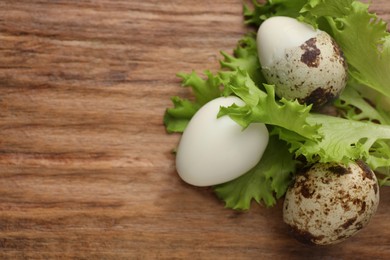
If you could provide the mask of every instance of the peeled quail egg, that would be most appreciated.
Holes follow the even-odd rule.
[[[283,207],[283,214],[284,222],[289,225],[294,236],[299,240],[305,243],[319,245],[325,245],[338,243],[350,237],[366,226],[371,218],[376,212],[379,202],[379,189],[376,177],[372,170],[362,161],[346,165],[335,163],[317,163],[305,171],[297,175],[295,180],[291,187],[287,191]]]
[[[243,130],[237,123],[227,116],[216,118],[221,106],[227,107],[234,104],[242,106],[244,103],[241,99],[232,96],[230,97],[223,97],[215,99],[204,105],[193,117],[184,131],[177,149],[176,160],[176,166],[179,176],[187,183],[197,186],[210,186],[226,182],[236,178],[245,173],[255,166],[259,161],[268,143],[269,134],[265,125],[261,123],[255,123]]]
[[[288,17],[277,16],[268,19],[262,23],[257,34],[257,45],[260,63],[262,67],[262,71],[269,84],[274,84],[276,94],[281,98],[283,97],[290,100],[297,99],[302,103],[311,104],[315,107],[319,107],[327,103],[339,95],[346,85],[347,77],[347,65],[342,52],[334,40],[325,32],[320,30],[316,30],[309,25]]]

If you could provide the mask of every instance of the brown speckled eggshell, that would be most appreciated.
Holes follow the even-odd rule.
[[[360,230],[367,225],[370,219],[375,213],[379,203],[379,188],[375,174],[363,162],[359,161],[356,163],[350,163],[347,167],[340,164],[333,163],[323,164],[319,163],[315,164],[310,168],[297,175],[295,180],[291,187],[287,191],[283,207],[283,214],[284,222],[289,225],[294,236],[300,241],[308,244],[321,245],[326,245],[340,242],[355,234]]]
[[[263,73],[269,84],[275,84],[275,91],[277,96],[291,100],[298,99],[299,103],[313,104],[314,109],[320,107],[337,97],[345,87],[347,80],[347,64],[342,52],[336,43],[327,33],[320,31],[317,36],[308,40],[299,47],[292,48],[285,50],[285,57],[275,61],[270,67],[262,67]]]

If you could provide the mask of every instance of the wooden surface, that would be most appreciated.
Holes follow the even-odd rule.
[[[162,117],[172,95],[186,95],[186,90],[181,88],[175,73],[218,69],[219,50],[230,52],[247,29],[243,26],[241,0],[196,1],[120,0],[0,0],[0,259],[60,259],[65,258],[88,259],[224,259],[298,259],[322,257],[328,259],[385,259],[390,257],[390,188],[382,188],[380,208],[370,225],[355,237],[339,245],[322,248],[315,248],[302,245],[289,236],[281,215],[281,203],[270,209],[255,205],[250,212],[240,213],[226,209],[209,189],[194,188],[180,181],[175,171],[173,150],[179,139],[180,135],[167,135],[162,124]],[[385,21],[390,21],[390,2],[386,0],[373,0],[372,7]]]

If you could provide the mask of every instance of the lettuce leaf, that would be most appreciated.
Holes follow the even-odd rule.
[[[194,72],[189,74],[179,73],[178,76],[182,78],[182,87],[190,87],[196,99],[193,101],[175,96],[171,98],[171,99],[175,107],[166,109],[163,121],[168,133],[183,132],[193,115],[199,110],[201,106],[214,99],[221,96],[222,92],[220,88],[221,80],[218,76],[213,75],[210,71],[204,71],[208,79],[203,79]]]
[[[357,89],[350,85],[349,87],[344,90],[339,99],[334,102],[334,105],[340,109],[343,113],[343,117],[350,120],[359,121],[368,121],[376,123],[390,125],[390,118],[388,114],[383,111],[379,108],[373,106],[371,102],[366,99]]]
[[[324,162],[346,162],[353,160],[362,159],[374,170],[379,167],[390,166],[390,157],[386,157],[390,152],[390,147],[383,141],[390,140],[390,126],[377,124],[369,122],[355,121],[342,118],[318,114],[311,114],[306,120],[311,124],[322,125],[317,131],[323,136],[320,140],[304,142],[302,146],[296,151],[297,156],[304,155],[308,160]],[[383,151],[378,154],[378,149]]]
[[[297,18],[300,16],[300,11],[307,2],[307,0],[270,0],[263,4],[259,3],[255,0],[252,0],[252,8],[248,4],[244,4],[244,13],[245,23],[251,25],[259,26],[264,20],[273,16],[287,16]]]
[[[220,53],[224,56],[224,60],[220,61],[221,67],[228,70],[220,70],[219,74],[222,80],[227,81],[230,79],[231,74],[235,71],[239,69],[247,72],[256,85],[260,85],[266,81],[260,69],[260,65],[257,53],[256,36],[254,33],[249,33],[239,40],[237,46],[233,52],[234,57],[223,51]]]
[[[229,83],[225,85],[225,95],[230,95],[233,93],[243,100],[247,104],[244,106],[233,105],[229,107],[221,107],[218,117],[225,115],[229,116],[245,129],[251,123],[259,122],[288,129],[300,135],[309,139],[315,139],[320,137],[317,133],[317,126],[308,124],[305,119],[308,117],[311,106],[302,105],[295,101],[290,101],[283,99],[276,101],[275,98],[274,86],[264,84],[266,91],[263,91],[258,88],[246,72],[237,69],[231,76]]]
[[[164,115],[163,121],[165,126],[168,133],[183,132],[190,120],[199,108],[199,105],[188,100],[181,98],[177,96],[170,98],[174,105],[174,108],[168,108]]]

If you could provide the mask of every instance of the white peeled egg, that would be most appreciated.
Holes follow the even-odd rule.
[[[347,64],[341,50],[331,36],[325,32],[320,30],[316,30],[309,25],[289,17],[278,16],[270,18],[263,22],[258,31],[257,36],[257,46],[259,58],[264,76],[269,84],[274,84],[277,96],[292,100],[296,99],[302,103],[311,104],[315,107],[320,107],[337,97],[345,87],[347,80]]]
[[[234,179],[244,174],[256,165],[261,158],[268,143],[269,135],[268,131],[265,125],[261,123],[253,123],[243,130],[239,125],[228,116],[216,117],[221,107],[227,107],[234,104],[241,106],[245,103],[241,99],[232,96],[230,97],[221,97],[213,100],[203,106],[193,117],[184,131],[177,149],[176,160],[176,166],[179,176],[186,182],[192,185],[199,186],[210,186],[220,184]]]

